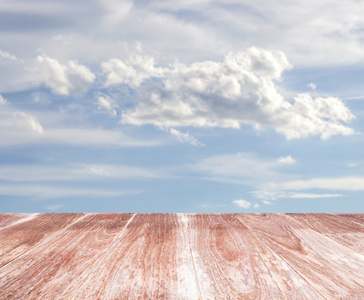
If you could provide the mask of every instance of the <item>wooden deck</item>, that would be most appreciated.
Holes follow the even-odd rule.
[[[0,214],[0,299],[197,299],[364,299],[364,214]]]

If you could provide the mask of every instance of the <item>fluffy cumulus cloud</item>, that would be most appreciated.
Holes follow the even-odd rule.
[[[340,134],[345,135],[350,135],[354,133],[354,130],[342,124],[347,123],[356,117],[351,112],[340,99],[332,97],[322,98],[323,97],[312,98],[310,94],[306,93],[304,94],[300,94],[294,98],[294,104],[288,108],[291,108],[277,118],[277,121],[284,124],[277,126],[276,130],[284,135],[289,139],[299,138],[311,135],[320,135],[324,140],[331,136]]]
[[[317,89],[316,88],[316,84],[312,83],[310,83],[306,86],[312,89],[313,90]]]
[[[296,160],[294,159],[290,156],[287,156],[283,157],[283,156],[279,158],[278,161],[279,163],[284,164],[292,164],[296,163]]]
[[[132,87],[139,87],[144,80],[153,77],[161,77],[165,71],[161,68],[157,68],[155,65],[155,62],[153,58],[148,56],[143,56],[137,55],[125,62],[118,59],[110,59],[109,61],[102,63],[102,67],[103,71],[107,76],[105,84],[106,88],[107,87],[114,84],[126,84]]]
[[[52,90],[53,93],[63,95],[68,95],[72,92],[83,93],[87,91],[90,85],[95,79],[95,75],[85,66],[81,65],[74,61],[70,61],[65,65],[61,64],[56,60],[52,58],[43,55],[36,58],[40,66],[40,81],[44,83],[48,87]]]
[[[333,135],[349,135],[355,132],[345,124],[355,117],[340,99],[332,97],[318,97],[314,98],[309,94],[300,94],[292,99],[285,99],[278,91],[277,84],[281,79],[282,74],[285,70],[289,70],[291,66],[286,57],[281,51],[271,51],[253,47],[244,52],[228,53],[222,62],[214,61],[195,62],[189,65],[177,62],[166,68],[156,67],[153,59],[149,57],[138,57],[126,62],[114,59],[110,60],[102,65],[106,78],[105,85],[124,84],[136,89],[139,94],[138,102],[135,107],[125,110],[122,114],[122,123],[137,125],[151,124],[161,127],[220,127],[239,128],[243,124],[250,125],[258,129],[269,127],[284,135],[288,139],[296,139],[314,135],[318,135],[325,139]],[[150,84],[141,85],[148,79]]]
[[[250,208],[252,204],[249,202],[245,200],[239,199],[241,200],[234,200],[233,203],[239,206],[239,207],[248,209]]]

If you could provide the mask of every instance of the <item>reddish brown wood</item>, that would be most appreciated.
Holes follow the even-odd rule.
[[[364,299],[364,214],[359,214],[0,214],[0,299]]]

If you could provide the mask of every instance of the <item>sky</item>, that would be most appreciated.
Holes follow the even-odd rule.
[[[61,0],[8,0],[0,2],[0,212],[138,212],[235,213],[291,212],[364,213],[364,90],[364,2],[355,0],[331,1],[296,0],[292,1],[244,0],[137,0]]]

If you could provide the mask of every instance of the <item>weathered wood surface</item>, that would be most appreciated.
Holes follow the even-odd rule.
[[[0,299],[364,299],[364,214],[359,214],[0,214]]]

